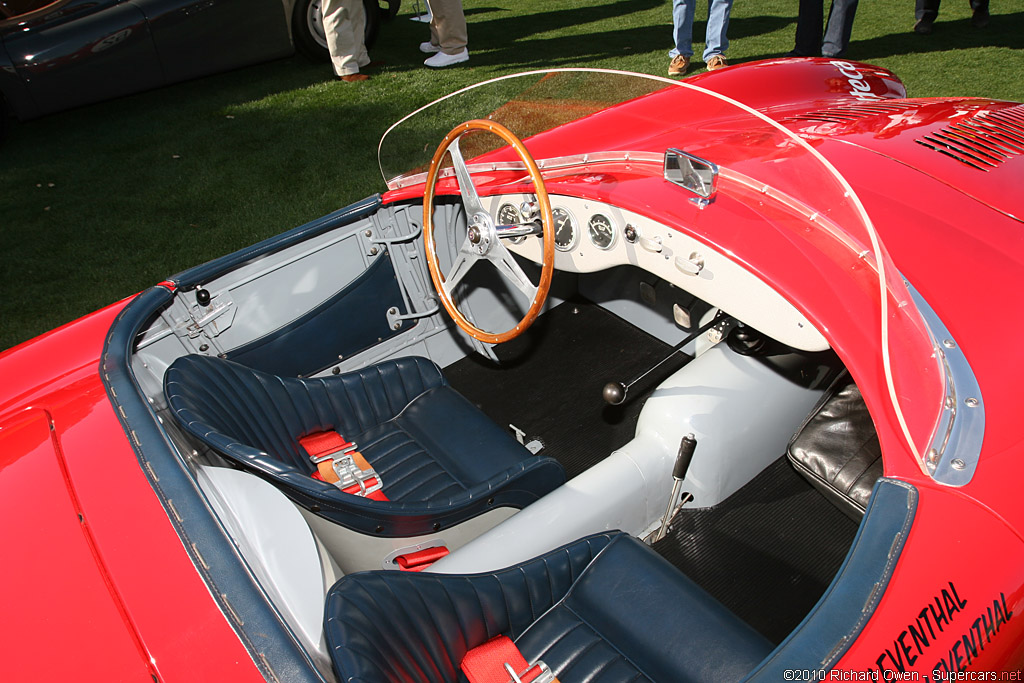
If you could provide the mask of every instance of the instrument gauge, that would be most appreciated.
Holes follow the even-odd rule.
[[[520,213],[518,209],[514,204],[508,203],[504,203],[499,208],[497,214],[497,222],[501,225],[516,225],[520,223]]]
[[[561,251],[569,251],[575,247],[578,237],[578,232],[575,219],[570,212],[563,208],[559,207],[555,207],[552,211],[552,215],[555,233],[555,248]]]
[[[616,233],[614,224],[611,219],[602,214],[594,214],[588,222],[588,231],[591,242],[600,249],[605,250],[609,249],[614,244]]]
[[[513,203],[504,203],[499,208],[497,214],[497,223],[500,225],[517,225],[523,222],[521,212]],[[510,238],[511,243],[515,244],[519,244],[525,241],[525,236]]]

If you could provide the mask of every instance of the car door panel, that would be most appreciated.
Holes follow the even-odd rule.
[[[135,5],[117,0],[81,0],[57,5],[52,12],[36,15],[6,32],[3,39],[14,69],[31,94],[38,115],[119,96],[162,84],[164,80],[145,18]]]
[[[0,116],[5,116],[9,113],[20,119],[30,118],[35,115],[36,106],[26,86],[17,72],[0,38],[0,99]],[[5,122],[0,121],[0,132]]]
[[[157,51],[169,81],[178,81],[288,55],[292,50],[282,0],[131,0],[145,15],[149,21]]]

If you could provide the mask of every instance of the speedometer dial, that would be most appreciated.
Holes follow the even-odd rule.
[[[593,244],[600,249],[605,250],[609,249],[614,243],[616,233],[614,223],[606,216],[602,214],[595,214],[590,219],[588,223],[588,230],[589,236]]]
[[[575,247],[578,237],[578,232],[576,222],[571,213],[561,207],[557,207],[552,210],[552,215],[555,231],[555,245],[557,250],[564,251],[568,251]]]

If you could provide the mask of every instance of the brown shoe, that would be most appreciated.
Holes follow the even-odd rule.
[[[679,76],[685,74],[688,69],[690,61],[690,57],[681,55],[673,56],[668,69],[668,75],[673,76]]]
[[[720,54],[714,54],[706,62],[706,70],[711,71],[716,70],[728,66],[728,62],[724,56]]]
[[[365,81],[370,78],[368,75],[360,73],[355,73],[344,75],[339,77],[341,81],[346,82],[356,82]]]

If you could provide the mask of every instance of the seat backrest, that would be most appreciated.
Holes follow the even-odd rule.
[[[416,574],[382,571],[362,572],[344,577],[329,591],[325,613],[325,633],[336,669],[344,680],[377,681],[413,679],[441,683],[463,680],[458,667],[467,651],[502,633],[512,638],[528,661],[542,660],[570,680],[592,680],[599,671],[601,680],[710,681],[738,680],[755,668],[772,651],[773,645],[641,542],[619,531],[583,538],[534,559],[491,573],[462,575]]]
[[[341,376],[324,379],[306,379],[279,377],[218,358],[189,354],[178,359],[166,370],[164,388],[172,413],[188,432],[219,452],[244,464],[268,458],[309,476],[314,468],[308,456],[297,440],[310,433],[332,430],[351,435],[392,417],[415,397],[430,388],[443,385],[445,381],[436,365],[424,358],[404,358]]]
[[[875,483],[883,475],[883,464],[878,436],[869,413],[857,386],[846,375],[845,380],[832,387],[791,441],[787,455],[797,470],[850,517],[856,520],[862,518]]]
[[[624,674],[633,666],[652,681],[738,681],[755,668],[772,650],[774,645],[686,576],[637,539],[623,534],[614,538],[580,576],[562,602],[564,616],[553,613],[543,617],[520,641],[520,649],[568,672],[589,666],[571,654],[600,646],[593,642],[598,639],[609,644],[603,666],[610,672],[616,666]],[[536,641],[546,643],[539,650]]]

